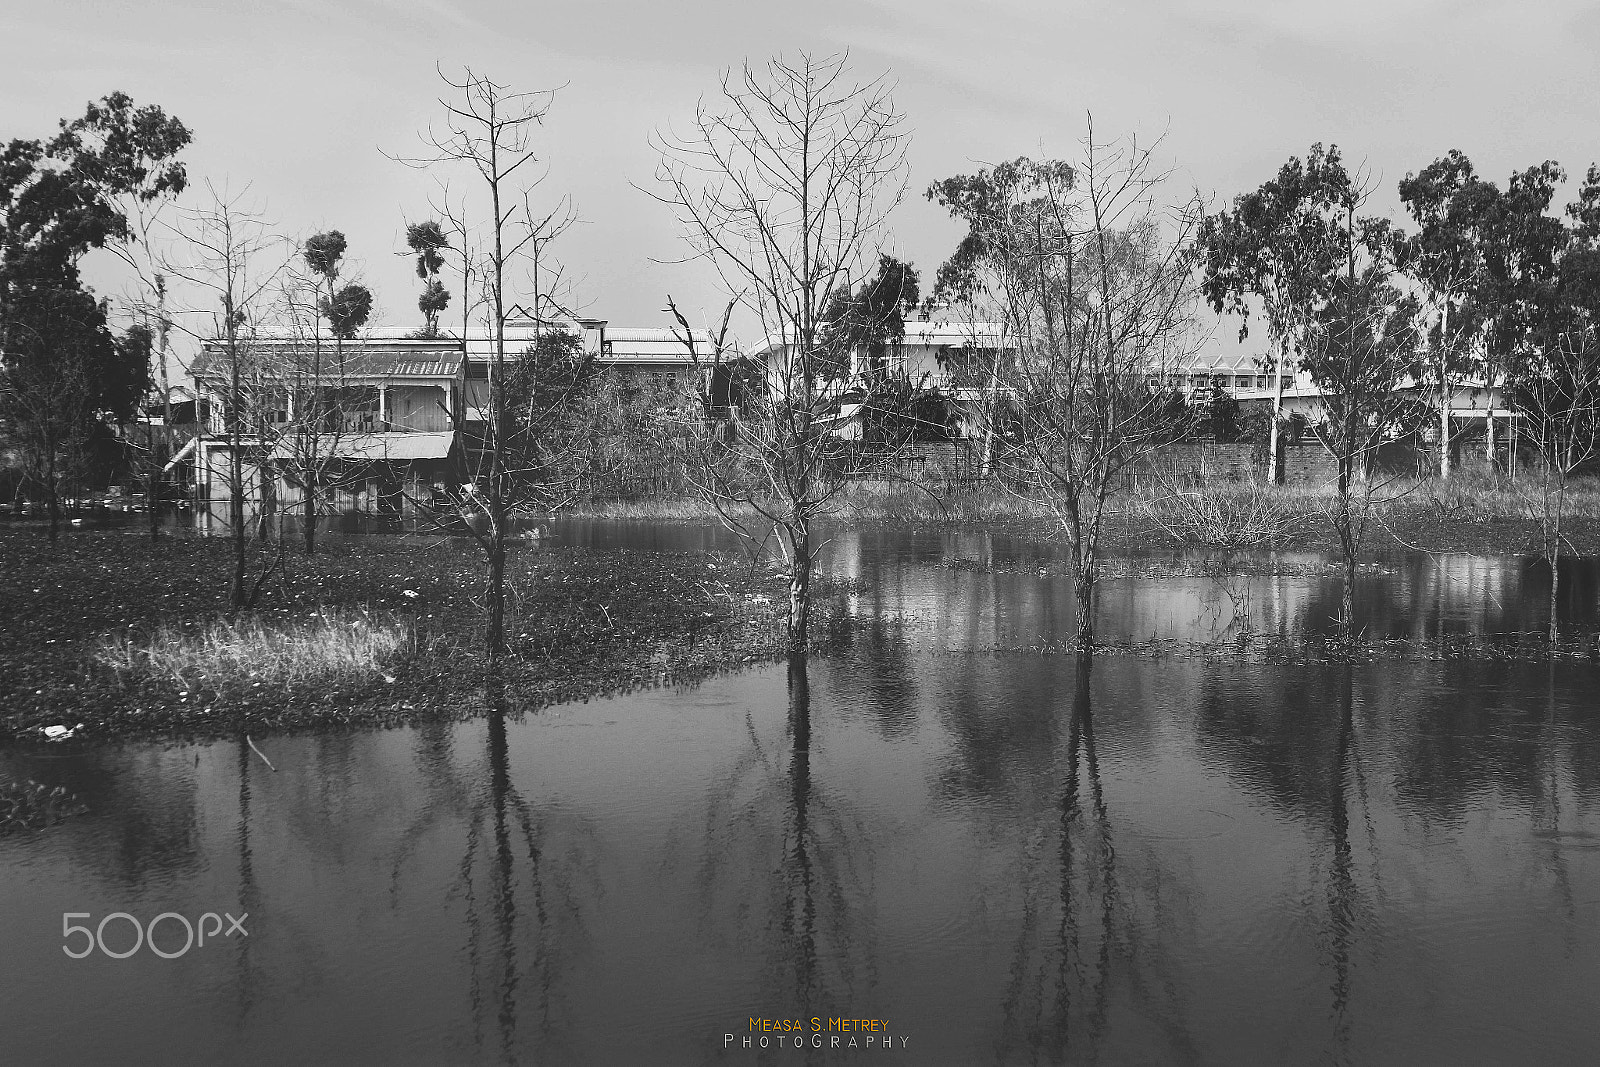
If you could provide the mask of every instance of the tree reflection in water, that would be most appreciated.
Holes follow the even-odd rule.
[[[465,955],[473,1048],[485,1050],[487,1017],[493,1013],[493,1036],[501,1062],[514,1063],[525,1057],[518,1050],[530,1043],[544,1056],[571,1054],[561,1035],[572,1031],[562,1026],[561,977],[569,958],[587,942],[583,902],[599,895],[592,829],[569,814],[535,809],[512,780],[506,721],[522,713],[508,711],[504,688],[492,683],[486,693],[485,758],[482,764],[462,770],[455,766],[450,728],[442,726],[419,731],[419,756],[431,800],[403,835],[392,866],[391,897],[398,898],[403,872],[417,854],[424,838],[450,816],[462,823],[465,844],[445,904],[459,896],[465,930]]]
[[[1024,843],[1020,921],[1004,996],[1004,1018],[996,1056],[1001,1062],[1096,1063],[1104,1050],[1111,1002],[1131,999],[1139,1008],[1141,1046],[1173,1062],[1194,1062],[1199,1054],[1185,1025],[1178,982],[1150,977],[1170,973],[1159,943],[1161,917],[1168,909],[1160,897],[1165,877],[1149,876],[1144,887],[1124,885],[1096,744],[1091,688],[1093,656],[1076,655],[1074,689],[1060,796],[1052,809],[1054,824],[1043,824]],[[1137,897],[1148,892],[1154,914],[1142,914]],[[1053,871],[1045,858],[1054,854]]]
[[[732,942],[738,956],[759,953],[759,988],[749,997],[752,1013],[797,1012],[803,1019],[857,999],[871,985],[877,926],[871,910],[872,853],[861,821],[833,795],[816,787],[813,765],[814,740],[808,664],[800,655],[787,663],[786,760],[762,741],[752,717],[746,716],[749,746],[713,790],[705,822],[706,844],[697,877],[701,922],[712,938]],[[806,1062],[822,1053],[808,1049]]]
[[[1349,1063],[1351,1020],[1350,1007],[1353,977],[1352,955],[1360,927],[1369,911],[1356,881],[1351,842],[1348,791],[1352,777],[1362,783],[1359,791],[1365,808],[1364,778],[1360,777],[1360,764],[1354,749],[1354,716],[1353,667],[1346,665],[1338,674],[1339,723],[1336,743],[1332,748],[1333,764],[1327,779],[1330,785],[1328,831],[1328,867],[1326,879],[1326,924],[1322,938],[1332,974],[1330,990],[1332,1026],[1331,1056],[1335,1063]]]
[[[253,757],[247,734],[241,733],[236,742],[236,760],[238,776],[238,826],[236,834],[238,851],[239,891],[238,903],[241,914],[251,917],[245,921],[249,931],[251,921],[260,922],[264,905],[256,877],[251,839],[251,777]],[[236,1018],[238,1027],[243,1031],[255,999],[256,977],[251,965],[251,937],[239,937],[235,946],[237,999]]]

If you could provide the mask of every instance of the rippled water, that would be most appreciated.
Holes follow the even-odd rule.
[[[94,810],[41,834],[0,838],[0,1062],[347,1063],[1590,1063],[1600,1054],[1600,671],[1586,661],[1538,664],[1418,660],[1310,666],[1216,658],[1100,656],[1089,670],[1074,656],[1028,652],[1070,633],[1070,591],[1046,548],[984,534],[868,532],[840,536],[829,566],[863,582],[840,651],[799,670],[783,665],[511,719],[332,736],[256,739],[275,772],[242,741],[187,747],[121,746],[61,759],[0,752],[0,770],[69,786]],[[1205,576],[1123,578],[1108,584],[1103,612],[1112,632],[1212,640],[1241,626],[1304,631],[1328,626],[1339,589],[1313,557],[1249,562],[1260,574],[1224,590]],[[1363,574],[1358,610],[1369,633],[1421,635],[1539,628],[1545,596],[1538,570],[1513,560],[1400,558]],[[63,914],[249,913],[249,937],[214,940],[179,957],[66,958]],[[742,1047],[752,1019],[886,1019],[894,1048],[839,1047]],[[717,535],[681,527],[567,527],[564,538],[699,548]],[[1574,569],[1572,622],[1594,619],[1592,570]],[[104,929],[113,952],[134,942],[120,919]],[[157,944],[176,952],[183,930],[169,919]]]

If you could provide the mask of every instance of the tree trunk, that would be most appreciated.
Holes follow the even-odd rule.
[[[230,450],[230,469],[232,484],[230,488],[229,515],[234,554],[234,566],[230,587],[229,603],[232,610],[237,611],[245,605],[246,539],[244,524],[244,491],[242,459],[238,435],[235,429]]]
[[[1093,540],[1086,536],[1078,498],[1069,490],[1066,506],[1067,531],[1072,541],[1072,553],[1075,606],[1077,611],[1076,630],[1076,641],[1080,652],[1092,652],[1096,626],[1094,596],[1097,584],[1097,537]]]
[[[495,520],[489,533],[488,570],[486,582],[486,618],[485,645],[490,658],[491,669],[496,667],[505,649],[504,634],[504,600],[505,542],[503,521]]]
[[[46,446],[46,472],[45,477],[46,509],[48,521],[48,539],[52,544],[58,540],[62,515],[60,505],[55,464],[55,451],[53,442]]]
[[[263,461],[261,468],[260,500],[255,532],[256,540],[266,542],[271,540],[272,526],[272,519],[276,509],[276,496],[275,479],[267,462]]]
[[[808,645],[810,598],[810,584],[814,563],[809,535],[809,522],[802,519],[790,534],[792,561],[790,581],[790,603],[788,629],[788,651],[790,655],[804,656]]]
[[[1448,480],[1451,475],[1451,463],[1450,450],[1452,390],[1448,380],[1448,350],[1446,346],[1449,307],[1447,301],[1441,314],[1441,326],[1438,373],[1440,384],[1440,402],[1439,406],[1440,430],[1439,443],[1440,451],[1439,470],[1441,479]]]
[[[1565,471],[1557,493],[1553,516],[1547,518],[1546,552],[1551,571],[1548,626],[1552,655],[1559,638],[1558,600],[1559,596],[1559,561],[1565,490]]]
[[[152,467],[147,480],[147,507],[149,518],[149,534],[152,541],[158,540],[160,536],[160,527],[159,504],[163,474],[162,463],[165,456],[164,451],[152,459]]]
[[[154,280],[158,302],[159,367],[158,380],[163,402],[161,427],[159,437],[160,447],[154,456],[147,500],[150,522],[149,530],[152,541],[160,538],[160,517],[161,489],[166,471],[166,464],[173,453],[173,416],[168,369],[169,321],[165,309],[166,289],[165,278],[159,273]]]
[[[317,481],[314,471],[314,455],[303,474],[302,543],[304,555],[314,555],[314,545],[316,521],[316,505]]]
[[[1341,599],[1341,610],[1343,617],[1341,625],[1341,635],[1347,639],[1352,639],[1354,635],[1354,598],[1356,578],[1356,560],[1353,554],[1346,557],[1344,569],[1345,573]]]
[[[1340,456],[1339,463],[1334,521],[1343,559],[1345,579],[1342,592],[1340,630],[1342,636],[1349,640],[1353,635],[1354,590],[1357,555],[1350,505],[1350,490],[1352,459],[1348,456]]]
[[[1095,637],[1095,613],[1094,598],[1097,582],[1092,564],[1086,565],[1080,561],[1075,565],[1074,590],[1078,614],[1076,632],[1076,640],[1080,653],[1092,653]]]
[[[1550,552],[1551,582],[1550,587],[1548,633],[1550,643],[1553,651],[1559,639],[1559,620],[1558,615],[1559,581],[1558,550]]]
[[[1269,477],[1271,484],[1280,485],[1284,484],[1284,464],[1283,445],[1281,429],[1283,381],[1288,341],[1281,338],[1275,370],[1273,404],[1271,423],[1269,430]]]

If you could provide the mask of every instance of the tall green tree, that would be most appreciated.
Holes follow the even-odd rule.
[[[1290,157],[1275,177],[1252,192],[1235,197],[1232,210],[1219,212],[1204,219],[1198,241],[1198,260],[1203,273],[1202,292],[1217,313],[1240,316],[1240,341],[1247,336],[1251,316],[1259,311],[1265,320],[1275,363],[1273,413],[1268,443],[1272,480],[1282,482],[1282,388],[1284,379],[1291,374],[1313,325],[1314,309],[1324,302],[1342,264],[1343,243],[1334,238],[1344,206],[1354,192],[1337,146],[1324,147],[1314,143],[1306,158]]]
[[[838,380],[850,378],[852,355],[859,350],[865,359],[861,371],[866,378],[879,377],[887,370],[889,349],[903,341],[905,334],[905,316],[921,300],[919,272],[912,265],[880,252],[877,271],[853,292],[846,288],[837,289],[830,297],[823,315],[827,352],[822,375]]]
[[[1500,209],[1500,192],[1494,184],[1479,178],[1466,154],[1455,149],[1399,182],[1400,199],[1419,229],[1398,247],[1402,269],[1418,284],[1429,320],[1428,360],[1418,370],[1418,381],[1432,379],[1435,395],[1440,447],[1439,474],[1443,479],[1451,476],[1453,427],[1454,381],[1480,363],[1487,304],[1482,295],[1488,282],[1486,250],[1490,220]]]
[[[958,372],[972,384],[987,384],[979,414],[984,442],[983,472],[993,471],[1004,409],[999,382],[1005,369],[1006,335],[990,340],[975,333],[979,322],[1000,323],[1004,332],[1017,326],[1010,313],[1018,294],[1038,290],[1046,258],[1039,254],[1044,248],[1055,249],[1065,244],[1065,235],[1058,232],[1051,200],[1052,190],[1070,190],[1078,179],[1072,164],[1057,160],[1036,161],[1022,157],[967,175],[959,175],[931,184],[924,194],[967,227],[967,233],[937,271],[934,288],[927,301],[927,309],[954,308],[974,329]],[[1034,248],[1014,247],[1014,241],[1031,239]]]
[[[1511,175],[1506,188],[1488,219],[1485,247],[1485,281],[1479,292],[1487,332],[1482,369],[1486,393],[1491,396],[1504,383],[1518,377],[1529,363],[1537,364],[1540,331],[1558,297],[1560,263],[1569,235],[1563,220],[1548,213],[1557,187],[1565,181],[1566,173],[1555,161],[1547,161]],[[1497,424],[1491,414],[1486,427],[1486,459],[1491,466],[1498,463]]]
[[[1336,462],[1335,501],[1330,515],[1346,570],[1341,624],[1348,632],[1353,620],[1353,590],[1358,559],[1366,540],[1373,485],[1366,475],[1376,449],[1386,435],[1413,421],[1412,403],[1398,388],[1415,366],[1417,305],[1394,285],[1401,251],[1412,244],[1387,218],[1361,214],[1369,193],[1347,170],[1337,147],[1317,144],[1304,161],[1291,157],[1274,180],[1234,200],[1234,210],[1209,217],[1202,232],[1203,290],[1216,312],[1239,314],[1247,324],[1254,300],[1263,308],[1278,351],[1272,442],[1273,477],[1281,479],[1280,421],[1282,380],[1291,361],[1307,372],[1318,389],[1322,411],[1316,431]]]
[[[61,121],[58,133],[50,139],[14,139],[0,151],[0,407],[5,413],[0,432],[25,445],[18,450],[46,495],[55,536],[59,512],[56,481],[60,459],[82,448],[106,421],[130,418],[149,381],[148,349],[114,343],[103,307],[82,283],[79,265],[90,250],[111,247],[130,238],[127,209],[176,195],[186,186],[185,167],[173,157],[190,141],[186,127],[154,105],[136,108],[127,94],[115,93],[88,105],[82,117]]]
[[[1541,554],[1550,569],[1548,635],[1553,647],[1559,638],[1560,557],[1573,550],[1565,524],[1571,478],[1600,458],[1600,167],[1590,165],[1576,199],[1565,210],[1569,219],[1556,268],[1556,286],[1541,304],[1529,358],[1513,363],[1508,372],[1506,393],[1523,429],[1522,436],[1537,453],[1538,471],[1530,509],[1541,527]]]

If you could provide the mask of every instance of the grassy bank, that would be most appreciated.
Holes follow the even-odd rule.
[[[1429,552],[1530,553],[1538,551],[1542,540],[1540,487],[1529,477],[1517,482],[1470,472],[1451,479],[1398,479],[1376,484],[1364,506],[1360,487],[1355,491],[1358,505],[1369,509],[1369,546],[1374,549],[1411,548]],[[1130,500],[1128,507],[1148,519],[1148,526],[1173,543],[1215,548],[1272,547],[1337,550],[1330,518],[1337,499],[1332,487],[1281,487],[1235,483],[1213,483],[1182,490],[1144,492]],[[1587,478],[1570,486],[1563,528],[1579,555],[1600,552],[1600,484]]]
[[[1138,492],[1116,496],[1108,503],[1105,543],[1109,552],[1144,549],[1160,544],[1224,549],[1258,547],[1338,551],[1329,516],[1336,500],[1331,486],[1274,486],[1241,482],[1214,481],[1192,486],[1142,487]],[[1484,553],[1537,552],[1541,539],[1539,488],[1530,475],[1518,481],[1468,471],[1450,480],[1402,479],[1375,484],[1370,503],[1370,548]],[[948,489],[935,482],[863,481],[851,483],[830,503],[825,519],[838,525],[879,524],[990,526],[1050,537],[1060,532],[1050,509],[1018,498],[996,485]],[[562,514],[573,517],[715,523],[716,511],[693,498],[648,498],[628,501],[586,503]],[[1570,541],[1583,553],[1600,552],[1600,482],[1584,478],[1570,487],[1564,526]]]
[[[148,539],[121,533],[72,533],[53,546],[38,531],[0,530],[0,736],[33,741],[50,725],[73,729],[72,741],[148,735],[198,735],[472,715],[494,705],[516,710],[609,692],[666,677],[685,677],[776,655],[780,645],[782,592],[776,579],[711,555],[513,549],[508,559],[508,638],[511,648],[496,686],[486,689],[487,661],[481,647],[482,554],[465,540],[376,538],[329,542],[311,559],[289,554],[265,587],[259,607],[235,620],[226,616],[227,543],[210,539]],[[266,565],[272,549],[255,547],[257,568]]]

